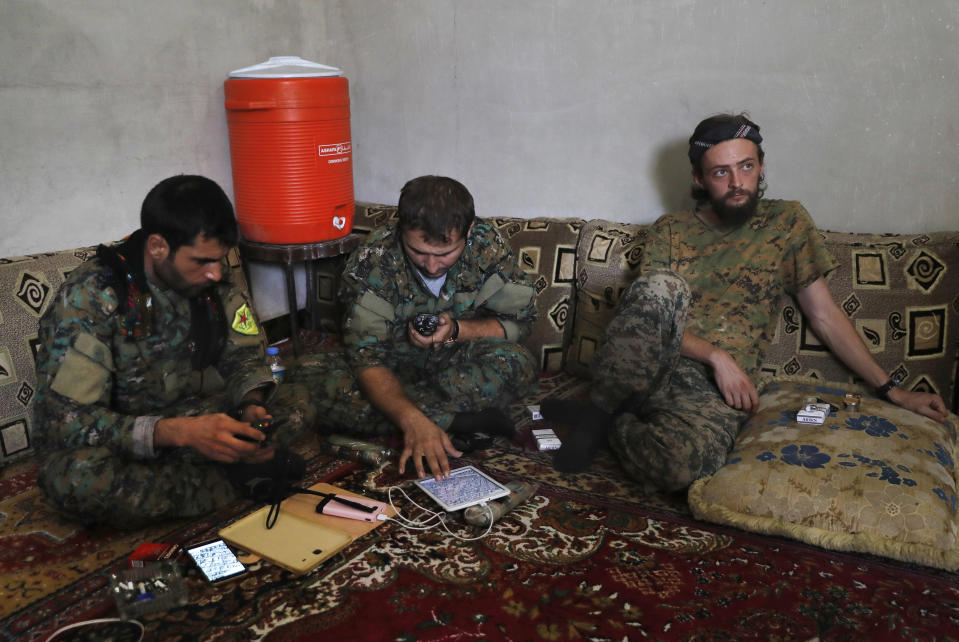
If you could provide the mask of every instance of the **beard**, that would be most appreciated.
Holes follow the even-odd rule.
[[[192,298],[204,292],[210,285],[209,283],[193,284],[189,283],[176,268],[173,260],[168,257],[164,261],[157,263],[154,267],[155,275],[162,289],[171,289],[186,298]]]
[[[759,190],[752,192],[746,190],[732,190],[720,198],[710,198],[709,202],[713,211],[720,219],[724,226],[733,227],[738,227],[749,221],[756,213],[760,197]],[[736,195],[744,195],[748,196],[747,200],[740,205],[730,205],[727,200]]]

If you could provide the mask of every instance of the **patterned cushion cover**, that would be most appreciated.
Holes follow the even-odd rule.
[[[589,366],[602,333],[614,314],[615,308],[623,291],[638,275],[647,226],[638,224],[628,224],[595,219],[585,223],[576,252],[577,288],[575,320],[567,355],[566,370],[571,374],[589,378]]]
[[[566,350],[572,331],[572,313],[575,303],[575,268],[577,239],[584,220],[537,218],[533,219],[497,218],[492,221],[510,242],[520,264],[529,275],[536,288],[537,319],[525,344],[537,358],[543,372],[553,373],[562,371]]]
[[[33,450],[33,398],[35,393],[36,381],[34,361],[38,345],[38,323],[66,277],[75,267],[95,254],[95,247],[85,247],[64,251],[0,259],[0,467],[31,454]],[[233,280],[245,288],[247,283],[242,269],[238,252],[234,249],[227,256]]]
[[[352,232],[367,233],[388,222],[388,221],[397,219],[396,206],[384,205],[380,204],[357,201],[355,207],[355,211]]]
[[[930,391],[940,394],[951,408],[959,409],[959,351],[959,279],[959,233],[950,232],[916,235],[888,235],[821,232],[825,242],[841,265],[827,279],[832,296],[848,316],[879,364],[899,378],[907,389]],[[592,220],[585,224],[577,250],[577,287],[575,319],[566,367],[571,374],[587,377],[594,350],[625,287],[638,275],[646,230],[644,225]],[[776,332],[761,367],[766,376],[784,375],[813,377],[822,380],[854,382],[858,379],[824,347],[814,335],[794,300],[786,295],[781,302],[782,311]]]
[[[955,457],[959,419],[952,414],[946,424],[940,424],[864,394],[859,412],[843,410],[843,394],[854,389],[850,385],[803,379],[778,378],[763,387],[760,411],[745,424],[724,467],[711,477],[696,481],[689,490],[689,504],[698,518],[761,533],[785,536],[830,549],[866,552],[952,570],[959,570],[959,550],[957,546],[957,491]],[[810,395],[840,407],[820,426],[796,423],[796,412]]]
[[[563,369],[563,361],[572,326],[569,314],[574,304],[575,252],[580,230],[584,223],[581,219],[519,218],[488,218],[509,241],[520,264],[535,284],[537,293],[537,319],[525,344],[537,358],[543,371],[558,372]],[[396,217],[396,207],[358,202],[353,227],[355,232],[367,232]]]
[[[66,276],[76,266],[94,254],[95,247],[0,259],[0,467],[32,453],[33,405],[36,383],[34,364],[38,343],[38,323]]]
[[[959,336],[959,232],[912,235],[889,235],[822,232],[827,244],[841,266],[829,276],[829,286],[835,300],[850,318],[866,345],[886,371],[895,374],[907,389],[939,393],[951,407],[959,410],[959,390],[956,385]],[[811,331],[794,301],[788,298],[783,303],[779,329],[765,357],[763,368],[766,374],[813,377],[823,380],[853,382],[857,378],[827,351]]]

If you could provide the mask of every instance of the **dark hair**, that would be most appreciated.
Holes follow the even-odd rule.
[[[742,137],[752,141],[757,147],[759,164],[764,161],[764,151],[761,144],[762,138],[759,134],[760,127],[748,118],[748,114],[744,112],[739,114],[722,113],[711,116],[700,122],[689,139],[689,156],[694,174],[698,177],[703,177],[702,171],[701,160],[709,146],[738,137]],[[709,200],[708,189],[697,187],[694,183],[691,188],[691,197],[699,203]],[[765,191],[766,185],[762,176],[759,183],[760,196]],[[739,135],[735,133],[743,130],[748,131],[749,135]],[[702,147],[702,141],[708,141],[708,145]]]
[[[470,192],[459,182],[449,177],[429,176],[418,177],[407,182],[401,190],[398,206],[398,228],[400,232],[415,230],[423,231],[426,241],[449,243],[452,239],[452,232],[456,230],[461,238],[465,238],[475,218],[474,202]]]
[[[219,185],[206,177],[191,175],[178,175],[163,180],[151,189],[144,200],[141,209],[141,228],[146,236],[156,233],[161,235],[170,247],[171,254],[175,253],[181,246],[193,244],[201,232],[206,238],[217,240],[227,247],[234,247],[240,238],[232,204]]]

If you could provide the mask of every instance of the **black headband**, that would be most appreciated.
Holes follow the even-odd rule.
[[[739,122],[723,122],[702,133],[690,142],[688,156],[693,166],[698,167],[700,160],[707,150],[713,146],[725,141],[737,138],[744,138],[753,142],[757,145],[761,144],[763,138],[759,133],[759,127]]]

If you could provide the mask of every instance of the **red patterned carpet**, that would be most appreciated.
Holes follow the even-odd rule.
[[[388,522],[312,572],[299,578],[268,563],[255,563],[243,579],[213,586],[189,576],[190,605],[144,618],[147,640],[402,640],[959,640],[959,583],[957,575],[861,555],[835,553],[784,540],[758,536],[692,520],[681,497],[645,496],[624,478],[609,454],[604,452],[588,474],[560,476],[551,469],[549,455],[510,441],[468,458],[501,481],[516,479],[539,481],[539,493],[497,523],[489,537],[479,541],[461,542],[437,530],[414,532]],[[0,486],[0,640],[41,640],[64,623],[116,614],[107,589],[107,573],[142,541],[198,542],[252,508],[245,503],[204,520],[125,534],[79,530],[51,513],[35,489],[30,465],[5,473]],[[397,481],[392,466],[379,473],[325,457],[311,450],[312,482],[335,477],[341,486],[376,497]],[[468,537],[477,533],[471,527],[453,525],[454,531]],[[546,393],[566,385],[559,380],[546,383]],[[417,511],[405,501],[397,503],[407,515]],[[416,501],[429,502],[422,495],[409,491]]]

